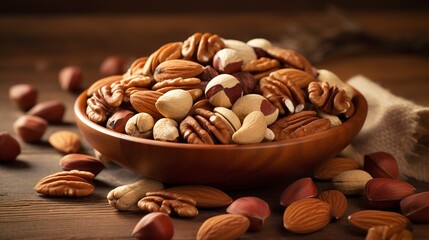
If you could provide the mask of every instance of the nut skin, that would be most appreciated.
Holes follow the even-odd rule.
[[[313,174],[314,178],[322,180],[330,180],[332,179],[339,174],[345,171],[350,170],[360,169],[361,168],[360,164],[356,161],[350,158],[344,157],[336,157],[324,162],[315,169]]]
[[[25,115],[20,117],[14,122],[13,127],[16,134],[25,142],[30,143],[39,142],[43,136],[45,132],[48,127],[48,122],[42,118],[35,116],[29,115]]]
[[[173,238],[174,234],[174,229],[173,224],[170,217],[166,214],[161,212],[151,212],[153,213],[146,214],[137,224],[134,228],[132,234],[133,237],[139,239],[150,239],[165,240],[169,240]]]
[[[241,71],[241,67],[243,63],[243,61],[236,50],[228,48],[224,48],[224,49],[219,50],[215,55],[213,59],[213,67],[220,72],[229,74]]]
[[[126,59],[122,56],[116,55],[118,56],[109,56],[103,60],[101,64],[100,65],[100,73],[103,77],[115,75],[121,75],[125,73],[126,67]]]
[[[266,99],[262,96],[257,94],[249,94],[241,97],[235,102],[231,109],[239,118],[242,122],[246,116],[250,113],[254,111],[258,111],[262,112],[265,116],[267,127],[276,121],[279,114],[279,110]]]
[[[52,124],[56,124],[61,122],[63,118],[66,109],[65,105],[61,102],[57,100],[51,100],[47,101],[41,102],[32,107],[27,113],[28,115],[32,115],[40,117],[44,119],[49,123]]]
[[[77,91],[81,90],[81,87],[83,79],[83,74],[81,70],[78,66],[67,66],[60,70],[58,75],[58,79],[59,83],[61,89],[67,91]]]
[[[0,162],[3,161],[11,161],[16,160],[17,156],[21,153],[21,149],[20,145],[9,133],[5,132],[0,132]]]
[[[366,171],[374,178],[388,178],[397,179],[399,175],[399,171],[397,162],[395,158],[391,154],[384,152],[374,152],[364,156],[364,163],[363,167],[365,171]]]
[[[410,224],[409,220],[403,215],[399,213],[395,212],[386,211],[380,210],[363,210],[352,213],[348,217],[348,221],[356,228],[364,231],[368,231],[371,227],[388,225],[397,227],[402,228],[409,228]]]
[[[223,41],[225,45],[225,48],[228,48],[233,49],[238,52],[238,55],[241,60],[242,58],[243,64],[246,64],[257,58],[256,54],[252,47],[244,42],[238,40],[232,39],[224,39]]]
[[[91,172],[95,176],[99,174],[105,167],[103,163],[101,161],[94,157],[89,155],[76,153],[72,153],[64,156],[60,159],[59,164],[62,168],[64,171],[77,170]]]
[[[120,109],[116,111],[115,111],[109,119],[108,119],[106,124],[106,128],[110,129],[116,132],[123,133],[127,132],[125,130],[125,128],[126,124],[131,117],[133,117],[134,113],[132,111],[125,109]]]
[[[236,214],[240,214],[248,218],[250,222],[250,227],[249,225],[248,231],[261,231],[264,226],[268,217],[269,217],[271,213],[269,205],[263,200],[257,197],[249,196],[251,197],[243,197],[239,198],[232,202],[226,210],[226,212]]]
[[[398,209],[400,201],[404,198],[414,193],[416,189],[408,183],[402,181],[389,178],[375,178],[368,181],[365,187],[365,194],[368,201],[368,205],[373,208],[380,209]]]
[[[222,214],[210,218],[205,221],[198,230],[196,238],[198,240],[219,240],[217,239],[230,240],[237,239],[246,232],[250,224],[249,220],[245,216],[238,214]]]
[[[418,193],[408,196],[401,200],[400,205],[401,212],[409,219],[413,222],[418,223],[429,223],[429,191]]]
[[[307,178],[302,178],[293,182],[286,188],[285,188],[281,194],[280,199],[280,203],[281,205],[286,207],[298,200],[317,196],[318,192],[316,185],[310,177],[305,177]]]
[[[9,89],[9,99],[14,102],[16,103],[16,104],[21,110],[26,111],[33,107],[36,103],[37,102],[38,92],[36,88],[33,85],[29,84],[18,84],[11,86]]]
[[[368,181],[372,179],[371,175],[370,174],[362,170],[348,170],[343,172],[342,172],[332,179],[332,181],[337,190],[341,191],[343,194],[348,195],[352,195],[363,194],[365,190],[365,186]]]
[[[216,107],[223,107],[230,108],[243,94],[243,88],[239,80],[235,77],[229,74],[220,74],[212,79],[207,85],[205,89],[205,95],[211,104]]]

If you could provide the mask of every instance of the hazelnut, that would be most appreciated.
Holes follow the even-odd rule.
[[[403,214],[409,219],[413,222],[420,223],[429,223],[429,192],[423,192],[415,194],[406,197],[400,201],[400,208]]]
[[[219,50],[215,55],[213,59],[213,67],[217,70],[221,72],[230,74],[233,73],[241,71],[241,67],[243,63],[242,59],[240,59],[240,58],[237,51],[233,49],[225,48],[220,50]]]
[[[298,200],[317,196],[318,192],[316,185],[310,177],[306,177],[295,181],[291,184],[281,193],[280,202],[281,205],[286,207],[290,205],[292,203]]]
[[[132,236],[138,239],[150,239],[165,240],[169,240],[173,238],[174,233],[174,229],[173,224],[170,217],[166,213],[158,212],[153,212],[144,216],[137,224],[133,229]]]
[[[127,121],[135,114],[131,111],[126,109],[120,109],[116,111],[112,114],[112,116],[107,120],[106,127],[106,128],[110,129],[116,132],[123,133],[125,133],[125,128]]]
[[[120,56],[109,56],[103,60],[100,66],[100,74],[104,77],[115,75],[121,75],[125,73],[126,71],[126,61],[124,57]]]
[[[161,118],[154,124],[153,131],[153,136],[155,140],[174,142],[178,141],[179,135],[178,123],[172,119],[166,118]]]
[[[8,133],[6,132],[0,132],[0,161],[9,161],[16,160],[17,157],[21,152],[20,144]]]
[[[20,109],[26,111],[31,108],[36,104],[37,100],[38,92],[36,88],[29,84],[18,84],[11,86],[9,90],[9,96],[10,100],[14,101]]]
[[[264,226],[267,219],[271,214],[269,205],[263,200],[259,198],[255,197],[242,197],[237,199],[232,203],[230,205],[226,210],[229,213],[236,214],[240,214],[248,218],[250,222],[250,227],[249,225],[248,231],[260,231]]]
[[[48,126],[48,122],[42,118],[37,116],[27,115],[25,115],[20,117],[14,122],[13,127],[16,134],[20,136],[23,141],[28,142],[36,142],[40,141],[46,130]]]
[[[81,69],[77,66],[67,66],[60,70],[58,77],[60,86],[62,90],[69,91],[78,91],[82,88],[81,87],[83,76]]]
[[[238,99],[243,95],[243,88],[241,84],[238,79],[233,76],[229,74],[221,74],[210,80],[205,89],[205,94],[210,103],[214,106],[219,107],[223,107],[230,108],[235,102]]]
[[[368,201],[368,206],[379,209],[395,209],[399,207],[399,204],[402,199],[414,193],[415,189],[413,186],[408,183],[402,181],[389,178],[375,178],[368,181],[365,187],[365,194]]]
[[[65,105],[61,102],[57,100],[49,100],[51,101],[47,101],[41,102],[37,104],[28,111],[27,114],[36,116],[40,117],[44,119],[49,123],[58,123],[62,121],[65,111]]]
[[[375,153],[368,154],[364,156],[364,163],[363,167],[365,171],[366,171],[374,178],[388,178],[397,179],[399,174],[398,165],[395,158],[391,154],[384,152],[373,152]]]

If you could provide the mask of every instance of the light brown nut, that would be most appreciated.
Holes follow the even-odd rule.
[[[286,229],[291,232],[298,233],[309,233],[317,231],[325,227],[330,222],[331,218],[331,208],[330,204],[318,199],[312,198],[306,198],[294,202],[286,208],[283,217],[283,224]]]
[[[193,116],[188,116],[183,120],[181,122],[179,128],[181,136],[189,143],[194,144],[215,144],[214,140],[210,135]],[[195,109],[196,110],[200,108]]]
[[[413,239],[412,234],[409,230],[393,226],[376,226],[370,228],[367,233],[365,240],[392,240],[396,239],[407,240],[411,240]]]
[[[213,139],[216,143],[225,144],[229,144],[231,141],[231,137],[234,131],[230,127],[228,123],[227,123],[218,115],[206,109],[199,108],[194,111],[194,117],[200,125]]]
[[[212,60],[215,53],[224,47],[224,44],[222,40],[218,35],[210,33],[201,33],[197,32],[184,41],[181,52],[184,58],[189,59],[195,59],[199,62],[206,63]]]
[[[252,47],[244,42],[238,40],[232,39],[224,39],[223,41],[225,45],[225,48],[235,49],[233,50],[237,51],[237,52],[240,59],[242,59],[244,65],[247,64],[253,60],[257,59],[256,53],[255,52]]]
[[[305,71],[311,75],[313,75],[313,71],[312,66],[308,60],[300,54],[290,49],[286,49],[278,47],[273,46],[271,47],[266,49],[266,50],[273,58],[277,59],[281,62],[288,66],[292,66],[294,68]]]
[[[126,72],[126,73],[122,76],[127,77],[135,75],[145,75],[143,72],[144,65],[145,65],[148,59],[147,55],[142,57],[138,58],[133,61],[130,66]]]
[[[106,85],[111,85],[111,84],[120,80],[124,77],[120,75],[113,75],[115,76],[110,76],[103,78],[100,79],[92,84],[87,90],[87,96],[90,97],[102,87]]]
[[[331,205],[332,215],[337,219],[341,218],[344,214],[347,209],[348,206],[347,199],[343,193],[337,190],[327,190],[322,192],[321,192],[318,197],[320,199],[330,204]]]
[[[101,161],[94,157],[89,155],[76,153],[72,153],[64,156],[60,159],[59,164],[64,171],[77,170],[90,172],[94,174],[94,176],[98,175],[105,167],[103,163]]]
[[[332,179],[339,174],[345,171],[349,170],[360,169],[362,168],[360,164],[356,161],[350,158],[342,157],[336,157],[324,162],[315,169],[313,175],[316,179],[325,180],[330,180]]]
[[[193,99],[190,93],[184,90],[180,89],[176,89],[169,91],[159,97],[155,103],[155,106],[157,109],[164,117],[173,119],[179,121],[183,119],[187,115],[193,104]]]
[[[355,227],[364,231],[368,231],[370,228],[378,226],[387,226],[398,227],[404,229],[411,225],[409,221],[404,215],[394,212],[385,211],[379,210],[362,210],[353,213],[348,216],[348,221]]]
[[[249,225],[248,231],[260,231],[264,226],[268,218],[271,214],[270,208],[268,204],[263,200],[257,197],[240,197],[230,204],[226,211],[227,212],[233,214],[240,214],[248,218],[250,222],[250,227]]]
[[[128,120],[125,127],[125,131],[128,135],[145,138],[152,138],[152,132],[154,124],[154,119],[150,114],[146,113],[138,113],[132,117]]]
[[[9,99],[14,102],[15,102],[18,107],[22,110],[26,111],[35,105],[37,101],[38,93],[37,89],[32,85],[30,84],[15,84],[9,88]]]
[[[241,71],[243,61],[240,57],[238,52],[236,50],[228,48],[223,48],[216,53],[213,59],[213,67],[220,72],[230,74],[232,73]]]
[[[96,91],[92,96],[87,99],[87,104],[86,113],[88,117],[91,121],[96,123],[99,124],[104,124],[106,121],[109,114],[113,113],[114,109],[108,104],[104,98],[100,93],[100,91]]]
[[[239,80],[233,76],[229,74],[221,74],[210,80],[205,89],[205,96],[213,106],[230,108],[236,101],[238,99],[243,95],[243,88]]]
[[[144,112],[150,114],[154,119],[158,119],[163,118],[163,115],[159,112],[155,106],[155,104],[158,98],[164,94],[160,92],[148,90],[149,91],[140,91],[136,92],[130,96],[130,100],[131,104],[136,111],[139,112]]]
[[[262,96],[258,94],[248,94],[239,98],[234,104],[231,109],[239,118],[242,122],[246,116],[250,113],[254,111],[259,111],[263,113],[265,117],[266,123],[269,127],[277,119],[279,112],[279,110],[266,99]]]
[[[99,94],[101,98],[103,98],[106,103],[107,103],[109,107],[113,108],[113,109],[118,107],[122,104],[125,94],[125,87],[121,84],[120,80],[119,82],[115,82],[109,85],[105,85],[101,87],[98,91]]]
[[[198,215],[198,211],[196,207],[196,201],[186,196],[177,193],[173,193],[160,190],[162,191],[148,192],[146,193],[146,197],[142,198],[137,204],[140,209],[146,212],[163,212],[170,215],[174,213],[181,217],[194,217]]]
[[[200,88],[201,80],[197,78],[193,77],[194,78],[185,78],[179,77],[179,78],[164,80],[165,81],[155,83],[152,87],[152,91],[153,90],[165,93],[173,89],[186,89],[184,90],[191,89]]]
[[[132,234],[133,237],[139,239],[146,239],[167,240],[171,240],[174,235],[174,227],[172,222],[170,218],[167,214],[159,212],[154,212],[145,215],[137,224],[134,228]]]
[[[262,49],[266,51],[268,49],[272,47],[272,43],[268,40],[263,38],[255,38],[248,41],[247,42],[248,45],[254,48],[258,48]]]
[[[317,79],[322,82],[327,82],[331,86],[336,85],[340,90],[344,90],[346,94],[349,99],[353,99],[353,98],[355,94],[354,89],[349,85],[340,79],[337,75],[332,72],[328,70],[322,69],[318,69],[317,72]]]
[[[5,132],[0,132],[0,150],[1,148],[0,155],[0,162],[3,161],[11,161],[16,160],[17,156],[21,153],[21,149],[20,145],[9,133]]]
[[[265,57],[262,57],[251,61],[247,64],[242,67],[242,71],[249,72],[265,72],[271,70],[276,69],[280,67],[280,64],[278,60]]]
[[[282,191],[280,198],[280,203],[281,205],[286,207],[293,203],[293,202],[297,201],[301,199],[309,198],[317,196],[318,192],[316,185],[310,177],[305,177],[307,178],[302,178],[295,181]]]
[[[137,204],[139,200],[146,196],[146,193],[151,192],[162,190],[164,186],[161,182],[151,179],[147,178],[143,178],[139,180],[130,184],[124,185],[117,187],[112,190],[107,194],[107,198],[109,205],[116,209],[120,211],[124,211],[130,209],[137,209]]]
[[[213,187],[201,185],[184,185],[172,187],[165,189],[165,191],[179,194],[194,199],[196,202],[196,207],[201,208],[213,208],[224,207],[228,205],[233,201],[231,197],[224,192],[219,189]]]
[[[296,69],[292,68],[284,68],[271,72],[269,76],[273,78],[278,80],[285,81],[289,80],[293,82],[300,88],[306,88],[309,84],[310,82],[315,81],[313,75],[301,70]]]
[[[153,138],[156,140],[171,142],[177,142],[179,137],[179,134],[178,125],[176,121],[172,119],[166,118],[161,118],[155,122],[153,129]]]
[[[186,60],[178,59],[174,59],[176,60],[171,60],[165,61],[158,65],[154,73],[154,78],[158,83],[165,80],[179,78],[179,77],[186,78],[190,78],[195,77],[203,72],[204,69],[203,66],[198,63]]]
[[[127,122],[134,114],[135,113],[131,111],[126,109],[119,109],[113,113],[107,121],[106,126],[106,128],[110,129],[116,132],[123,133],[125,133],[125,126]]]
[[[56,100],[51,100],[47,101],[41,102],[32,107],[27,113],[29,115],[37,116],[42,118],[46,120],[49,123],[59,123],[62,121],[66,108],[64,104],[60,101]]]
[[[81,89],[82,82],[83,80],[83,74],[81,70],[78,66],[67,66],[60,70],[59,74],[58,75],[58,79],[61,89],[67,91],[77,91]]]
[[[51,196],[76,197],[82,197],[91,195],[94,192],[95,188],[92,182],[94,176],[92,173],[84,171],[73,170],[71,171],[64,171],[60,172],[47,176],[43,178],[35,185],[34,190],[39,193],[44,195]]]
[[[49,139],[48,140],[51,145],[56,149],[61,152],[68,154],[69,153],[74,153],[80,150],[81,146],[81,142],[79,137],[76,133],[68,131],[62,130],[60,130],[50,135]]]
[[[266,119],[264,115],[261,111],[253,111],[246,116],[243,121],[242,125],[232,136],[232,141],[239,144],[247,144],[260,143],[264,139],[267,127]]]
[[[368,181],[372,179],[372,177],[366,172],[362,170],[348,170],[339,174],[332,179],[332,182],[336,189],[340,191],[346,195],[350,195],[363,194],[365,189],[365,186]]]
[[[231,126],[232,130],[231,132],[234,132],[241,128],[241,122],[237,115],[231,110],[227,108],[223,107],[215,107],[213,110],[213,111],[216,115],[221,116],[223,120],[229,124]]]
[[[36,142],[40,141],[44,134],[48,126],[48,122],[44,119],[37,116],[27,115],[23,115],[18,118],[13,124],[13,128],[16,134],[25,142]]]
[[[126,71],[126,67],[127,61],[124,56],[116,55],[106,57],[101,63],[99,69],[101,76],[105,76],[120,75],[125,73]]]
[[[181,58],[181,53],[182,43],[180,42],[172,42],[164,45],[160,47],[160,48],[150,55],[148,59],[146,60],[144,65],[141,71],[142,74],[147,75],[153,75],[157,66],[161,63],[168,60],[177,59]]]
[[[230,240],[236,239],[243,235],[247,230],[250,225],[250,221],[245,216],[238,214],[221,214],[208,219],[202,224],[198,230],[196,238],[198,240],[215,240],[219,239]]]

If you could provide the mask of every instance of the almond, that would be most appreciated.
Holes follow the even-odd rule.
[[[62,168],[62,169],[66,171],[75,170],[85,171],[93,173],[94,175],[95,176],[102,171],[105,167],[103,163],[101,161],[94,157],[89,155],[76,153],[72,153],[64,156],[60,159],[59,164]]]
[[[248,218],[242,215],[236,214],[224,214],[215,216],[208,219],[202,224],[197,233],[196,239],[199,240],[219,240],[217,239],[230,240],[237,239],[246,232],[250,224]]]
[[[197,208],[212,208],[223,207],[229,205],[234,200],[224,192],[216,188],[208,186],[200,185],[184,185],[182,186],[178,186],[169,188],[164,191],[176,193],[183,195],[187,195],[189,197],[193,199],[197,202]]]
[[[348,205],[347,200],[344,194],[341,192],[337,190],[326,190],[328,191],[324,191],[319,194],[318,198],[330,204],[331,205],[331,209],[333,216],[337,219],[341,218],[344,214],[346,210]]]
[[[159,64],[156,68],[154,74],[154,79],[158,82],[165,80],[179,78],[177,77],[188,78],[195,77],[204,71],[204,67],[198,63],[186,60],[176,59],[165,61]]]
[[[147,90],[149,91],[139,91],[135,93],[134,93],[130,96],[130,100],[131,104],[136,111],[139,112],[144,112],[150,114],[153,118],[158,119],[163,118],[163,116],[158,110],[155,105],[156,102],[159,97],[163,95],[163,93],[157,91],[153,91]]]
[[[283,217],[283,224],[286,229],[291,232],[298,233],[309,233],[317,231],[328,225],[331,219],[331,207],[328,203],[318,199],[312,198],[306,198],[294,202],[286,208]]]
[[[379,210],[361,210],[363,211],[358,211],[348,216],[348,219],[351,224],[357,228],[362,230],[367,231],[371,228],[377,226],[397,226],[400,228],[407,228],[410,223],[408,219],[405,216],[395,212],[391,212]]]
[[[61,122],[64,115],[66,109],[64,104],[61,102],[57,100],[51,100],[49,101],[41,102],[32,107],[27,113],[29,115],[37,116],[42,118],[46,120],[49,123],[57,123]]]
[[[316,186],[313,181],[310,177],[306,177],[308,178],[302,178],[296,181],[291,184],[282,192],[280,200],[280,204],[283,206],[287,206],[291,204],[293,202],[302,199],[306,198],[315,197],[318,193]]]
[[[57,131],[50,136],[48,140],[51,145],[56,149],[61,152],[66,153],[73,153],[78,151],[81,147],[81,142],[79,136],[75,133],[68,131]]]
[[[343,157],[339,157],[331,159],[325,162],[321,165],[316,168],[314,172],[314,176],[316,179],[323,180],[330,180],[332,179],[339,174],[345,171],[350,170],[359,169],[361,168],[360,164],[352,159]]]

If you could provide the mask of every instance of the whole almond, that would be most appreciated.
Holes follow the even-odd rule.
[[[396,226],[400,228],[407,228],[410,224],[409,220],[403,215],[395,212],[391,212],[379,210],[364,210],[355,212],[348,216],[348,220],[351,224],[357,228],[362,230],[367,231],[372,227],[379,226]]]
[[[36,88],[29,84],[18,84],[11,86],[9,89],[9,96],[10,100],[14,101],[20,109],[26,111],[35,105],[37,101],[38,92]]]
[[[49,100],[51,101],[47,101],[41,102],[37,104],[28,111],[27,114],[31,115],[38,116],[44,119],[49,123],[58,123],[62,121],[64,114],[66,109],[64,104],[61,102],[57,100]]]
[[[170,217],[166,214],[161,212],[153,212],[144,216],[137,224],[134,228],[132,234],[133,237],[139,239],[146,239],[167,240],[171,240],[174,235],[174,227]]]
[[[291,232],[298,233],[309,233],[317,231],[328,225],[331,219],[331,208],[330,204],[319,199],[311,198],[306,198],[294,202],[286,208],[283,217],[283,224],[286,229]]]
[[[21,153],[21,149],[20,145],[9,133],[5,132],[0,132],[0,162],[3,161],[9,161],[16,160],[17,156]]]
[[[365,187],[365,194],[368,201],[369,206],[373,208],[382,209],[395,209],[399,208],[399,204],[402,199],[414,193],[416,189],[410,184],[406,182],[394,179],[388,178],[375,178],[368,181]]]
[[[48,126],[48,122],[42,118],[35,116],[28,115],[24,115],[20,117],[13,123],[14,132],[15,131],[17,135],[19,135],[22,140],[26,142],[36,142],[40,141],[44,134]]]
[[[231,240],[236,239],[243,235],[247,230],[250,224],[248,218],[242,215],[238,214],[223,214],[212,217],[208,219],[202,224],[197,233],[196,240],[216,240],[220,239],[225,240]]]
[[[401,200],[400,205],[401,210],[404,215],[408,217],[412,222],[423,223],[429,223],[429,192],[427,191],[425,192],[421,192],[407,197]]]
[[[136,111],[139,112],[145,112],[151,115],[154,119],[159,119],[164,117],[158,110],[155,105],[157,99],[163,95],[163,93],[157,91],[153,91],[147,90],[149,91],[139,91],[135,93],[134,93],[130,96],[130,100],[131,104]]]
[[[337,157],[332,159],[331,159],[323,163],[315,169],[313,174],[316,179],[325,180],[330,180],[332,179],[339,174],[345,171],[349,170],[360,169],[361,167],[359,163],[352,159],[343,157]]]
[[[332,215],[337,219],[341,218],[344,214],[347,208],[348,204],[347,200],[344,194],[341,192],[337,190],[328,190],[321,192],[318,197],[320,199],[330,204],[331,205]]]
[[[365,186],[368,181],[372,179],[372,177],[366,172],[362,170],[348,170],[341,173],[332,179],[332,182],[335,187],[340,191],[346,195],[348,195],[363,194],[364,192]]]
[[[58,131],[52,134],[51,134],[48,140],[51,145],[56,149],[61,152],[66,153],[74,153],[80,150],[81,146],[81,142],[79,137],[76,133],[68,131]]]
[[[181,186],[178,186],[165,189],[165,191],[176,193],[187,196],[195,200],[198,208],[214,208],[223,207],[229,205],[234,200],[228,195],[219,189],[213,187],[201,185],[185,185]]]
[[[105,167],[103,163],[101,161],[94,157],[89,155],[76,153],[71,153],[64,156],[60,159],[59,164],[62,168],[62,169],[66,171],[75,170],[85,171],[93,173],[94,175],[95,176],[102,171]]]
[[[280,199],[280,204],[283,206],[287,206],[296,201],[301,199],[313,197],[317,196],[318,192],[317,188],[313,181],[310,177],[306,177],[308,178],[302,178],[294,182],[287,187],[282,193]]]
[[[169,79],[174,79],[179,77],[186,78],[195,77],[203,72],[204,68],[201,64],[191,61],[179,59],[173,59],[175,60],[170,60],[162,62],[156,68],[154,74],[154,79],[158,82]]]
[[[397,179],[399,175],[399,170],[397,162],[395,158],[391,154],[384,152],[374,152],[364,156],[364,163],[363,167],[365,171],[366,171],[374,178],[388,178]]]

